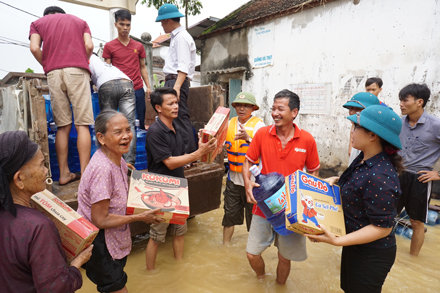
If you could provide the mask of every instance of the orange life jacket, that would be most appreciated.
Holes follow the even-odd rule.
[[[238,127],[238,117],[233,117],[230,121],[225,142],[227,150],[229,166],[230,170],[236,172],[242,172],[242,166],[245,160],[245,156],[248,149],[250,145],[244,140],[234,140]],[[254,116],[247,121],[244,125],[245,130],[252,139],[253,137],[254,128],[259,121],[263,121],[259,118]]]

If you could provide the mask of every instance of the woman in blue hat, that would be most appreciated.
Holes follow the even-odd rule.
[[[345,219],[346,235],[339,238],[320,225],[325,234],[319,235],[305,235],[313,242],[323,242],[338,246],[343,246],[341,264],[341,288],[346,292],[381,292],[383,283],[395,260],[396,252],[396,241],[392,230],[395,222],[397,198],[401,193],[398,175],[403,169],[403,159],[397,153],[401,146],[399,136],[402,125],[400,117],[390,108],[377,105],[368,107],[361,112],[346,118],[355,123],[352,138],[353,147],[360,149],[361,153],[344,172],[341,177],[333,177],[326,179],[332,184],[338,184],[341,188],[341,193]]]

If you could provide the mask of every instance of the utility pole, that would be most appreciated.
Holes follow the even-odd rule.
[[[186,30],[188,30],[188,0],[186,0],[184,1],[185,5],[185,18],[186,26]]]

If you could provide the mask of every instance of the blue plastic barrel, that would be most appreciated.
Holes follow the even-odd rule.
[[[98,148],[98,142],[96,137],[95,126],[96,125],[90,125],[89,127],[91,138],[91,158],[97,150]]]
[[[411,239],[413,234],[413,230],[411,228],[407,227],[404,232],[403,235],[404,236],[409,239]]]
[[[427,219],[428,217],[427,224],[431,226],[432,226],[436,225],[439,220],[439,213],[435,211],[429,209]]]
[[[78,135],[75,127],[72,124],[72,129],[69,136],[69,140],[68,159],[68,165],[71,172],[80,172],[81,168],[79,159],[79,155],[77,147],[77,137]]]
[[[43,95],[43,96],[45,100],[45,106],[47,122],[49,124],[53,122],[53,114],[51,104],[50,95]]]
[[[93,110],[94,120],[96,120],[96,118],[100,112],[99,102],[98,93],[99,92],[93,92],[92,90],[92,106]]]
[[[136,137],[137,138],[136,145],[136,159],[134,167],[138,170],[143,170],[148,168],[147,156],[146,147],[145,149],[146,139],[146,135],[147,131],[140,129],[139,126],[140,125],[139,120],[136,119],[135,123]]]
[[[404,227],[401,225],[397,224],[397,226],[395,230],[395,234],[398,235],[402,235],[404,231]]]
[[[258,206],[265,216],[269,223],[271,223],[275,232],[281,235],[288,235],[294,232],[289,230],[286,227],[285,207],[283,204],[279,204],[278,200],[285,189],[285,178],[282,174],[275,172],[262,175],[256,164],[249,169],[255,178],[255,182],[261,186],[252,189],[253,194]],[[278,204],[269,206],[270,205],[266,202],[269,200]]]
[[[57,129],[54,122],[53,124],[53,121],[48,129],[48,134],[49,154],[50,164],[52,176],[52,180],[57,181],[59,180],[60,174],[57,158],[55,146],[55,141]]]

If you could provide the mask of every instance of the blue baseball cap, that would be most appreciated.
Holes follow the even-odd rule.
[[[402,149],[402,147],[399,136],[402,128],[402,123],[401,119],[398,114],[393,111],[392,108],[379,105],[374,105],[368,107],[361,112],[347,117],[347,119],[370,131],[374,133],[392,145],[399,149]]]
[[[375,105],[379,105],[380,103],[379,99],[374,95],[370,93],[366,92],[361,92],[356,94],[348,101],[348,102],[343,105],[343,107],[349,109],[347,108],[352,107],[364,109],[370,106]]]
[[[167,19],[178,18],[184,17],[185,16],[181,13],[179,12],[178,7],[172,4],[165,4],[161,6],[158,11],[158,17],[156,18],[156,22]]]

